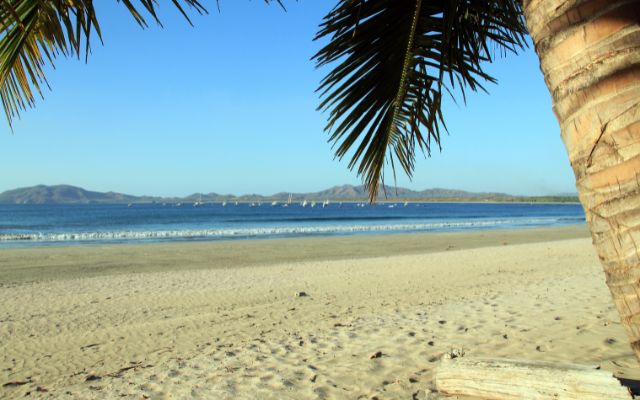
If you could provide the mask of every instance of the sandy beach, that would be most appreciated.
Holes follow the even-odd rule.
[[[621,377],[639,378],[638,367],[613,306],[600,266],[585,226],[559,228],[480,232],[131,245],[57,247],[0,250],[0,398],[144,399],[425,399],[434,397],[434,371],[442,354],[455,348],[472,355],[597,364]]]

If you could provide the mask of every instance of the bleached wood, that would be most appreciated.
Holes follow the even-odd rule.
[[[552,399],[557,400],[628,400],[633,398],[629,392],[611,373],[592,366],[546,362],[470,357],[443,359],[435,375],[436,386],[440,394],[447,396],[454,395],[476,397],[489,400]]]

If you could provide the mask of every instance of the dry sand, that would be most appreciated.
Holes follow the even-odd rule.
[[[0,398],[92,398],[315,399],[396,399],[429,398],[434,387],[433,375],[440,356],[453,348],[464,348],[466,354],[596,364],[623,377],[637,378],[639,371],[605,285],[600,266],[584,227],[536,230],[234,242],[97,246],[0,250]]]

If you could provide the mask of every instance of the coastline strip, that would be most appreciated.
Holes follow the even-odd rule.
[[[311,261],[372,258],[408,254],[419,254],[494,246],[541,242],[588,237],[589,233],[585,225],[575,225],[563,227],[444,233],[423,233],[272,239],[124,244],[16,248],[0,250],[0,286],[19,283],[68,279],[129,273],[147,273],[169,271],[230,268]]]

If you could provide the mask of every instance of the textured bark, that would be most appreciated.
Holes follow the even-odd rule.
[[[561,133],[576,179],[576,184],[596,248],[603,265],[607,282],[636,356],[640,358],[640,195],[640,0],[524,0],[524,12],[528,28],[535,44],[545,79],[553,100],[553,108],[561,127]]]

